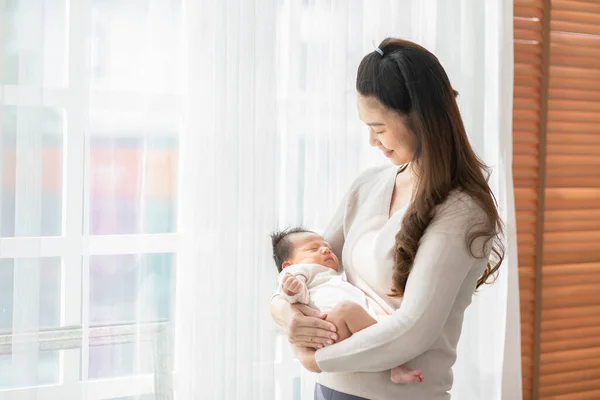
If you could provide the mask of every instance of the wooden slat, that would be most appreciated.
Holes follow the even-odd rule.
[[[600,13],[595,13],[587,11],[567,10],[556,8],[552,10],[552,22],[570,22],[576,25],[579,24],[583,24],[596,25],[600,26]],[[578,29],[576,29],[569,32],[575,32],[580,33],[585,31]],[[556,29],[551,29],[554,31]]]
[[[540,386],[540,396],[550,396],[563,395],[580,392],[587,391],[598,390],[598,380],[594,379],[589,380],[581,380],[574,382],[570,382],[551,385]]]
[[[550,79],[549,84],[550,89],[555,88],[560,88],[573,89],[587,91],[595,91],[600,90],[600,81],[593,79],[595,78],[583,77],[579,78],[575,75],[570,75],[567,73],[568,76],[553,75]],[[521,85],[525,85],[524,81]],[[547,127],[552,129],[552,126]],[[526,79],[525,77],[520,79]]]
[[[578,68],[584,70],[596,70],[600,69],[600,59],[596,58],[593,54],[587,54],[587,56],[581,56],[579,57],[572,55],[554,54],[551,58],[552,65],[556,67],[565,67]]]
[[[568,100],[573,101],[596,102],[600,102],[600,91],[594,90],[584,90],[577,88],[570,87],[564,88],[555,88],[551,87],[549,90],[549,96],[554,100]],[[524,90],[522,94],[523,95],[527,93]]]
[[[584,275],[593,274],[600,271],[600,262],[594,262],[596,263],[578,264],[566,264],[560,265],[544,266],[544,276],[553,276],[574,275]]]
[[[574,100],[552,99],[549,102],[549,107],[551,111],[572,111],[577,112],[581,111],[593,113],[597,113],[600,118],[600,102],[590,101]],[[528,106],[532,109],[536,109],[534,107]],[[525,106],[529,104],[524,104]]]
[[[597,47],[600,43],[600,37],[596,40],[580,40],[578,45],[563,43],[560,41],[566,41],[563,37],[575,38],[583,37],[587,39],[590,36],[584,36],[568,34],[557,34],[555,38],[558,41],[552,43],[552,49],[551,62],[558,60],[557,56],[568,58],[586,58],[593,62],[597,61],[600,57],[600,51]],[[528,48],[524,46],[522,48],[524,52]],[[576,41],[571,39],[571,43]],[[587,66],[579,66],[583,68]],[[587,47],[588,44],[591,47]]]
[[[588,178],[576,177],[559,177],[549,176],[546,181],[546,188],[575,188],[592,187],[596,187],[600,186],[600,176],[592,179]]]
[[[598,367],[590,367],[587,369],[574,371],[570,371],[566,370],[559,373],[547,375],[542,375],[540,381],[542,387],[547,386],[554,386],[558,384],[570,383],[571,382],[585,381],[596,380],[600,381],[600,366]]]
[[[600,223],[600,219],[592,215],[590,219],[577,219],[565,221],[550,221],[546,220],[544,224],[544,230],[548,232],[561,232],[578,231],[582,231],[596,228]],[[589,212],[594,213],[594,210]]]
[[[589,35],[577,34],[561,32],[556,32],[551,32],[552,53],[554,53],[558,47],[559,48],[558,52],[568,54],[577,54],[584,49],[588,49],[588,51],[593,52],[597,51],[597,47],[600,42],[600,37]],[[571,53],[567,50],[571,47],[576,49]]]
[[[548,143],[553,144],[560,144],[567,145],[572,144],[596,146],[600,144],[600,137],[597,135],[591,135],[582,129],[584,125],[593,125],[591,124],[572,124],[572,131],[564,133],[568,128],[565,128],[565,131],[559,131],[565,123],[557,123],[553,125],[555,130],[548,135]]]
[[[534,18],[515,18],[514,21],[515,38],[519,40],[528,40],[529,34],[530,33],[524,34],[524,32],[530,32],[536,35],[541,35],[542,31],[542,27],[540,21]],[[542,36],[539,36],[540,41]]]
[[[547,152],[549,155],[557,157],[562,156],[596,156],[600,155],[600,144],[595,146],[593,145],[586,145],[578,144],[574,145],[568,144],[548,144],[547,148]],[[585,170],[575,171],[578,174],[586,175],[588,171]]]
[[[576,393],[570,393],[563,395],[553,395],[549,397],[540,397],[539,400],[595,400],[600,399],[600,389],[598,390],[585,391]]]
[[[598,322],[595,318],[591,318],[589,313],[583,316],[578,316],[574,317],[564,316],[560,318],[544,320],[542,322],[542,336],[544,332],[548,332],[561,329],[565,329],[565,327],[579,328],[592,327],[598,326]]]
[[[550,332],[546,332],[542,333],[541,338],[542,342],[551,342],[567,340],[575,340],[580,338],[584,338],[595,337],[600,338],[600,326],[595,326],[591,327],[572,329],[568,329],[558,330]],[[600,360],[598,360],[598,366],[600,366]]]
[[[545,191],[547,206],[547,210],[554,210],[597,209],[600,202],[600,188],[586,188],[576,189],[550,188]]]
[[[559,168],[574,167],[579,166],[591,168],[597,168],[600,164],[600,157],[596,156],[588,155],[583,155],[549,155],[547,158],[547,162],[550,167],[555,167]],[[580,172],[583,174],[586,172],[582,169]]]
[[[543,0],[515,0],[514,3],[515,6],[526,7],[532,7],[540,9],[543,8]]]
[[[550,65],[550,85],[556,79],[563,78],[561,79],[589,80],[590,84],[597,83],[600,78],[600,70],[594,69],[588,69],[577,67],[570,67],[558,66]],[[523,74],[526,75],[526,68],[524,68]]]
[[[586,111],[564,110],[557,110],[549,109],[548,114],[548,122],[551,124],[557,122],[577,122],[596,123],[600,123],[600,112],[594,111]],[[528,111],[523,111],[525,117]]]
[[[528,79],[534,78],[541,79],[541,72],[539,66],[527,64],[515,64],[514,72],[515,76],[515,80],[520,79],[518,78],[524,77]],[[560,71],[567,77],[575,77],[568,71]],[[539,85],[539,81],[534,82]]]
[[[577,11],[589,13],[600,13],[600,3],[592,1],[570,0],[552,0],[552,8],[553,12],[562,10],[573,11]]]
[[[600,337],[596,336],[595,337],[591,337],[572,339],[565,340],[561,341],[543,342],[541,348],[543,353],[551,353],[574,350],[591,348],[594,347],[600,347]]]
[[[515,19],[524,18],[530,19],[535,18],[541,20],[543,16],[543,10],[538,7],[532,7],[515,5],[513,10]]]
[[[598,348],[580,349],[549,353],[542,353],[541,358],[541,365],[569,361],[575,359],[594,360],[600,357],[600,347],[596,347]]]
[[[513,106],[522,110],[533,110],[536,114],[539,113],[540,107],[539,101],[534,98],[523,98],[515,97],[513,103],[515,105]]]
[[[520,64],[516,63],[515,68],[514,83],[515,87],[531,87],[535,88],[539,91],[540,86],[540,82],[539,77],[534,79],[533,79],[531,74],[531,70],[527,68],[529,66],[526,64]],[[521,68],[520,73],[516,69]]]
[[[552,287],[552,289],[544,290],[543,297],[544,307],[549,307],[549,301],[556,298],[559,301],[563,301],[563,303],[558,305],[563,307],[568,305],[568,300],[578,298],[583,302],[587,300],[588,302],[582,304],[589,305],[600,304],[600,292],[599,287],[595,281],[583,284],[582,283],[576,284],[566,284],[556,287]],[[564,297],[568,297],[570,299],[564,299]],[[544,283],[545,289],[547,287]]]
[[[590,245],[590,244],[579,246],[572,246],[571,251],[565,251],[565,247],[560,248],[561,251],[549,251],[544,254],[544,262],[549,265],[556,264],[563,264],[568,262],[579,263],[583,263],[594,262],[600,258],[600,250],[589,250],[589,247],[584,247]],[[591,245],[597,245],[596,243]]]
[[[590,360],[573,360],[565,362],[560,363],[548,364],[542,365],[540,372],[541,376],[545,376],[552,375],[565,372],[576,371],[580,371],[585,370],[589,368],[595,368],[600,367],[600,359],[594,359]]]
[[[549,296],[550,292],[558,291],[558,288],[545,289],[542,301],[543,301],[543,310],[549,310],[564,307],[584,307],[597,304],[600,304],[600,294],[590,293],[591,292],[596,292],[598,291],[588,287],[588,293],[578,293],[576,289],[577,285],[560,287],[562,296],[558,293],[553,296]],[[563,294],[565,293],[570,293],[567,295]]]
[[[567,32],[584,33],[582,34],[599,35],[600,33],[600,25],[590,24],[592,23],[578,22],[565,21],[557,20],[553,20],[551,23],[551,29],[554,31]]]

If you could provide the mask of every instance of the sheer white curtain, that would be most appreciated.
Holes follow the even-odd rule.
[[[511,172],[512,5],[497,1],[326,0],[0,0],[0,141],[0,398],[13,399],[272,399],[312,398],[312,376],[303,372],[268,315],[269,299],[277,280],[267,233],[276,228],[299,223],[321,230],[353,179],[363,168],[387,162],[368,146],[367,133],[356,115],[354,81],[359,60],[387,35],[407,38],[423,44],[439,56],[458,91],[467,128],[479,154],[495,169],[491,179],[509,230],[509,255],[496,285],[480,290],[466,318],[456,372],[455,397],[461,399],[520,399],[520,358],[518,331],[518,303]]]

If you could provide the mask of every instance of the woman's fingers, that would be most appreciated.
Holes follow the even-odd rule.
[[[334,343],[338,338],[335,325],[325,320],[326,315],[305,305],[295,303],[294,307],[297,312],[293,317],[288,326],[288,338],[289,342],[295,345],[314,348],[316,349],[321,348],[325,345]]]
[[[297,342],[306,342],[314,344],[319,344],[323,345],[328,344],[334,344],[335,340],[330,337],[308,336],[298,336],[297,338]]]
[[[337,334],[327,330],[315,328],[307,327],[302,327],[290,332],[289,336],[290,342],[295,343],[299,341],[305,341],[324,344],[331,344],[337,340],[338,338]]]
[[[327,344],[332,344],[335,342],[331,339],[326,337],[310,336],[306,336],[298,336],[293,338],[289,338],[291,343],[295,345],[299,345],[301,346],[317,348],[319,345],[323,346]]]
[[[336,333],[337,327],[333,324],[329,322],[325,321],[327,314],[323,313],[308,306],[303,304],[295,304],[292,306],[305,316],[310,318],[311,326],[322,329],[329,330]]]
[[[332,334],[336,331],[335,325],[327,321],[317,318],[313,317],[295,316],[292,321],[288,331],[291,335],[298,336],[303,335],[306,331],[312,332],[316,332],[315,336],[326,337]]]
[[[319,311],[312,308],[306,305],[302,304],[294,304],[293,307],[300,311],[303,315],[310,317],[321,318],[324,314]]]
[[[324,347],[324,345],[322,344],[317,344],[310,342],[308,342],[304,341],[306,342],[301,342],[293,343],[298,346],[311,348],[315,349],[319,349]]]

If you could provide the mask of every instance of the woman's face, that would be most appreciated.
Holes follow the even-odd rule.
[[[394,165],[400,165],[412,161],[414,155],[416,150],[416,136],[407,128],[404,117],[393,111],[386,108],[374,96],[365,96],[358,94],[358,110],[360,119],[369,127],[369,143],[373,146],[381,150],[385,156],[389,158]]]

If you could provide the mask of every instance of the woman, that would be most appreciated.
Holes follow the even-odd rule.
[[[395,166],[367,170],[355,181],[324,235],[342,262],[350,283],[360,288],[389,317],[339,343],[323,347],[331,338],[333,325],[326,320],[335,320],[305,306],[292,305],[275,295],[270,308],[274,319],[287,330],[290,341],[303,366],[318,373],[315,399],[449,399],[452,385],[452,372],[465,309],[470,303],[475,289],[487,281],[499,268],[505,250],[499,240],[502,228],[495,202],[486,179],[486,167],[475,155],[469,143],[449,79],[436,57],[425,49],[411,42],[389,38],[362,60],[358,70],[357,83],[359,116],[369,127],[369,143],[380,150]],[[426,382],[410,385],[395,385],[389,379],[389,369],[402,364],[422,370]]]

